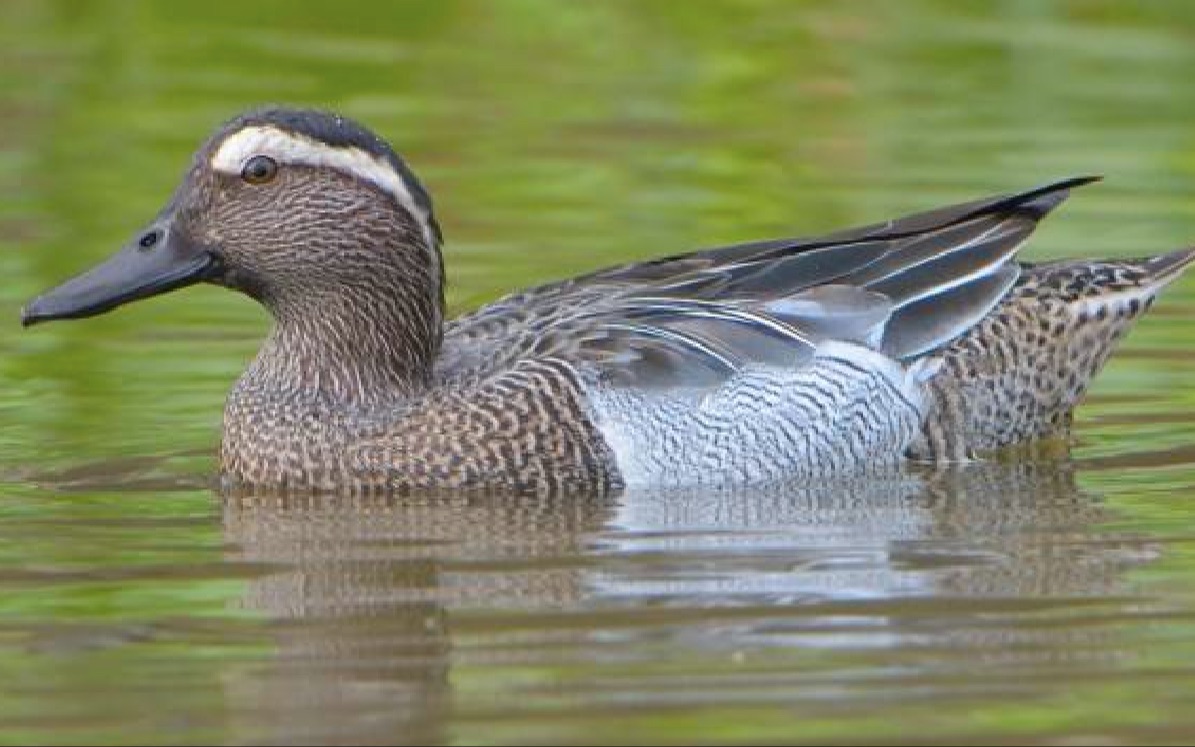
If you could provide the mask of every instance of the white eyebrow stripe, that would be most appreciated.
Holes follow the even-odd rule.
[[[395,198],[418,222],[428,247],[435,249],[436,241],[428,211],[420,207],[404,180],[387,161],[356,147],[337,147],[271,126],[248,126],[230,135],[222,142],[210,161],[213,170],[239,177],[246,162],[257,154],[270,156],[283,165],[288,164],[332,168],[376,185]]]

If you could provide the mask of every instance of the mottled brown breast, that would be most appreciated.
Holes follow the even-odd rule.
[[[606,493],[622,486],[612,453],[590,419],[577,376],[569,364],[554,359],[524,360],[501,374],[464,386],[441,390],[414,405],[397,409],[385,419],[355,417],[332,409],[297,415],[293,405],[272,406],[268,400],[234,396],[227,407],[222,465],[229,483],[281,487],[288,490],[331,490],[355,493],[474,489],[557,494],[567,492]]]
[[[613,456],[588,414],[581,386],[571,366],[555,359],[524,360],[503,374],[473,386],[437,396],[416,415],[404,417],[397,431],[372,440],[353,450],[370,473],[385,474],[388,485],[405,488],[490,488],[544,493],[606,491],[622,487]]]

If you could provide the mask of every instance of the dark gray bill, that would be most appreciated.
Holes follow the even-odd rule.
[[[165,230],[155,228],[143,234],[101,264],[34,299],[22,311],[22,324],[27,326],[44,321],[87,317],[101,314],[126,303],[145,298],[208,279],[216,269],[218,262],[214,255]]]

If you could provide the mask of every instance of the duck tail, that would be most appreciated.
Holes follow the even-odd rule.
[[[1088,284],[1077,300],[1077,308],[1100,320],[1106,318],[1125,318],[1132,321],[1148,310],[1163,290],[1182,275],[1195,261],[1195,246],[1163,254],[1137,259],[1093,263],[1086,274],[1081,272]]]
[[[959,460],[974,452],[983,452],[1066,433],[1073,410],[1116,346],[1165,288],[1195,262],[1195,246],[1147,258],[1120,260],[1066,260],[1024,266],[1019,282],[993,313],[944,350],[941,372],[929,380],[934,406],[924,425],[922,439],[909,451],[913,457]]]
[[[1081,321],[1134,320],[1148,309],[1164,288],[1179,278],[1195,261],[1195,245],[1164,254],[1134,259],[1087,261],[1060,261],[1036,265],[1027,265],[1027,279],[1036,296],[1060,298]]]
[[[1180,277],[1188,267],[1195,263],[1195,245],[1138,261],[1149,279],[1151,286],[1159,290]]]

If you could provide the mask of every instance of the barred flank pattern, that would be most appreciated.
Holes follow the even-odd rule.
[[[830,345],[808,365],[796,370],[758,369],[745,372],[719,389],[697,397],[616,389],[594,396],[599,425],[611,444],[627,484],[674,486],[755,484],[795,477],[816,477],[845,472],[865,472],[874,467],[892,466],[916,433],[923,413],[918,384],[905,374],[903,367],[877,353],[856,346]]]

